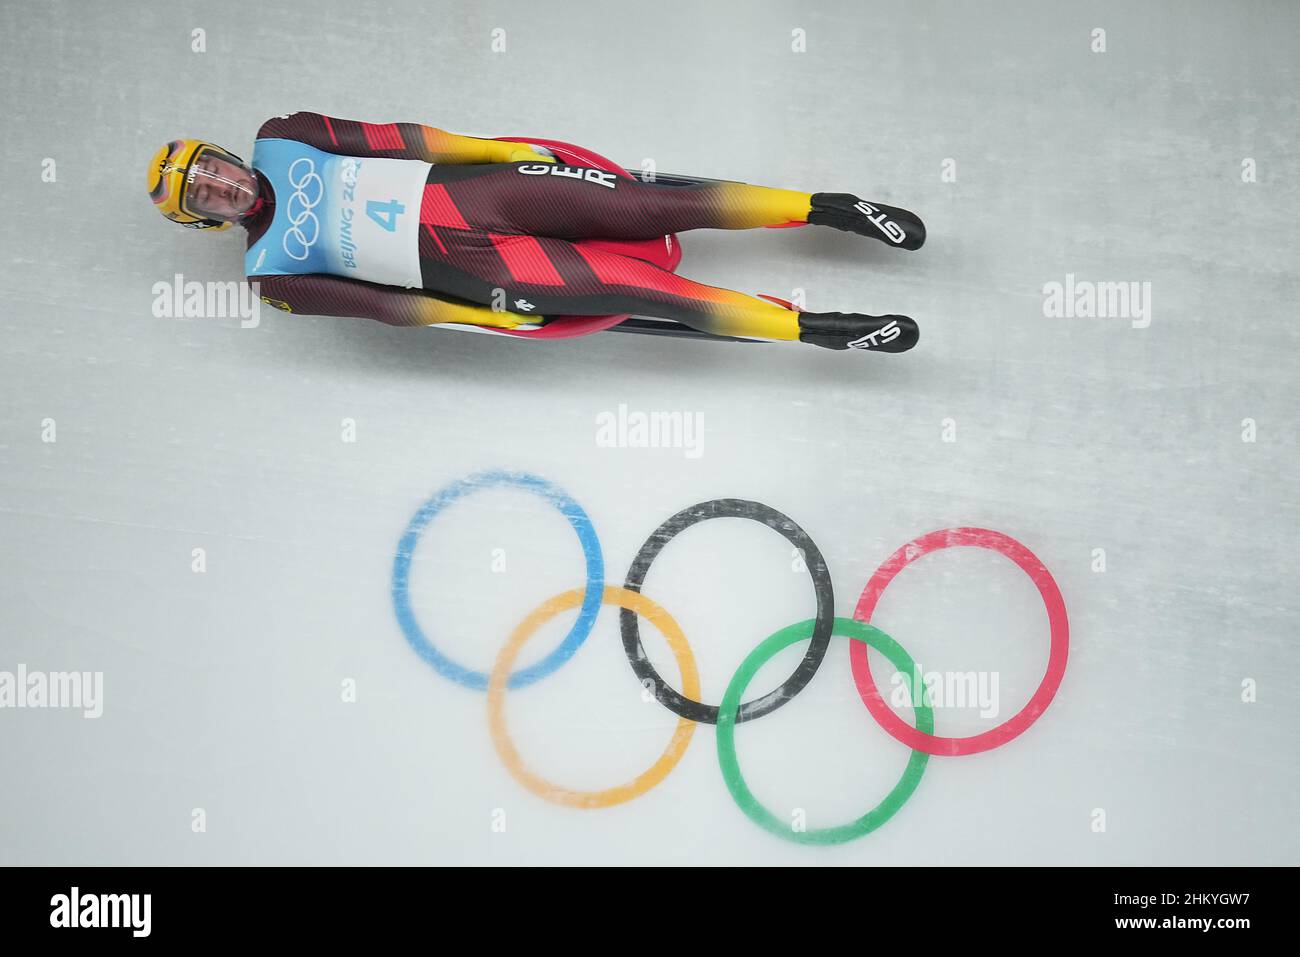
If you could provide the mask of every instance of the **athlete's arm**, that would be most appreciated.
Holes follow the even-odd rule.
[[[379,157],[420,160],[428,163],[449,164],[505,163],[512,162],[554,162],[553,158],[537,154],[529,144],[457,135],[435,128],[412,123],[373,124],[331,117],[311,112],[298,112],[269,119],[259,130],[257,138],[279,138],[296,140],[327,152],[362,157]]]
[[[427,291],[390,286],[324,274],[262,275],[248,277],[257,283],[262,300],[285,311],[297,314],[370,318],[394,326],[425,326],[443,323],[457,323],[502,328],[512,328],[525,323],[542,323],[544,319],[535,315],[525,317],[475,304],[463,303],[441,298]]]

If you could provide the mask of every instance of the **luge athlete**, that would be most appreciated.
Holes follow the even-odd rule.
[[[547,316],[633,313],[673,320],[714,335],[806,342],[833,349],[907,350],[917,342],[917,325],[909,317],[799,312],[783,305],[685,279],[637,257],[575,244],[580,239],[645,240],[695,228],[738,229],[808,223],[859,233],[907,249],[919,249],[926,235],[922,221],[911,212],[837,193],[808,193],[713,180],[681,187],[642,182],[601,170],[561,165],[541,146],[458,135],[416,124],[370,124],[301,111],[266,121],[257,134],[251,167],[223,147],[197,140],[174,140],[158,151],[148,167],[148,188],[154,204],[168,219],[189,227],[220,230],[237,223],[248,230],[246,274],[259,283],[263,300],[297,314],[369,317],[399,327],[449,323],[501,329],[544,323]]]

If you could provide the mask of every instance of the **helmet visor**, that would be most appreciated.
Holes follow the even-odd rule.
[[[187,172],[182,205],[185,211],[199,217],[227,222],[236,222],[251,210],[256,202],[258,189],[255,174],[233,155],[205,145],[196,152]]]

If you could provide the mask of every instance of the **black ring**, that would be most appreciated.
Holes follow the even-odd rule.
[[[730,517],[748,519],[762,523],[780,534],[803,553],[805,564],[812,576],[817,609],[811,642],[800,664],[784,683],[764,696],[740,705],[736,719],[737,723],[760,717],[776,709],[800,692],[813,677],[829,646],[834,625],[834,601],[831,577],[822,555],[810,536],[795,521],[763,503],[738,499],[718,499],[697,504],[675,514],[656,529],[642,546],[628,572],[625,588],[639,593],[652,562],[669,541],[685,529],[709,519]],[[622,641],[630,664],[641,682],[651,681],[657,700],[680,717],[702,723],[717,724],[718,708],[684,697],[665,683],[648,659],[641,643],[637,614],[623,608],[620,619]]]

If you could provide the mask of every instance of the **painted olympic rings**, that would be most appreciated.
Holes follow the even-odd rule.
[[[624,588],[639,592],[651,564],[666,544],[687,528],[706,520],[728,517],[749,519],[766,525],[780,534],[803,553],[804,563],[812,576],[816,603],[816,622],[806,654],[791,676],[781,685],[762,697],[740,706],[736,720],[741,722],[760,717],[778,708],[804,688],[814,675],[829,646],[834,616],[834,598],[831,578],[825,562],[817,546],[803,529],[787,516],[761,503],[737,499],[717,499],[692,506],[669,518],[647,539],[633,560]],[[639,680],[651,683],[658,701],[679,716],[704,723],[717,724],[719,707],[704,704],[678,693],[662,680],[648,659],[641,644],[636,615],[625,608],[620,617],[622,639],[628,659]]]
[[[488,688],[489,725],[495,747],[510,773],[532,792],[552,802],[586,808],[607,807],[628,801],[653,788],[672,770],[685,752],[695,729],[695,722],[681,717],[667,748],[654,764],[628,784],[596,792],[576,791],[552,785],[526,768],[508,735],[503,714],[505,679],[521,648],[540,626],[560,612],[577,606],[583,598],[582,589],[575,589],[548,600],[528,615],[514,631],[498,656],[491,673]],[[699,694],[699,675],[692,652],[677,622],[656,603],[638,593],[614,586],[605,586],[602,602],[616,605],[644,617],[657,627],[672,649],[688,694]]]
[[[637,553],[622,588],[605,584],[601,549],[590,519],[571,497],[547,480],[525,473],[489,470],[447,485],[422,505],[405,527],[393,565],[392,596],[398,620],[411,647],[441,674],[468,687],[487,691],[489,728],[495,748],[511,775],[531,792],[557,804],[590,809],[613,806],[643,795],[665,778],[680,761],[698,723],[716,723],[716,746],[724,784],[744,814],[769,832],[794,842],[820,845],[842,843],[875,830],[893,816],[916,789],[931,756],[973,755],[1014,740],[1041,716],[1060,687],[1068,657],[1069,631],[1064,600],[1047,567],[1025,546],[1000,532],[973,527],[933,531],[898,549],[873,573],[857,602],[853,619],[835,618],[832,584],[824,559],[808,533],[782,513],[760,503],[738,499],[716,499],[685,508],[659,526]],[[926,691],[914,705],[915,729],[885,705],[871,675],[867,655],[868,645],[883,653],[898,672],[913,674],[913,660],[895,640],[868,622],[884,589],[903,568],[930,552],[959,545],[997,550],[1026,572],[1040,592],[1047,611],[1051,637],[1047,673],[1027,705],[1011,719],[986,732],[962,739],[934,735],[934,717]],[[488,673],[470,670],[439,652],[420,629],[410,605],[409,576],[412,555],[425,528],[441,511],[470,492],[493,486],[515,487],[539,495],[560,510],[578,535],[586,561],[586,585],[551,598],[534,610],[514,629]],[[770,713],[806,686],[825,656],[832,634],[849,638],[852,675],[867,710],[890,735],[913,750],[902,777],[880,804],[848,824],[809,831],[797,830],[757,802],[740,772],[734,741],[735,725]],[[816,617],[783,628],[761,642],[741,663],[717,707],[699,702],[700,682],[693,654],[679,626],[668,612],[639,592],[651,564],[671,538],[698,522],[721,517],[747,518],[769,526],[802,552],[814,585]],[[505,693],[546,677],[569,659],[589,636],[602,603],[619,606],[623,649],[638,679],[652,686],[656,699],[679,717],[665,752],[648,769],[627,783],[599,791],[578,791],[554,785],[526,767],[509,736],[504,716]],[[580,614],[561,645],[534,666],[511,673],[521,648],[547,620],[576,606]],[[783,649],[805,639],[810,644],[800,664],[778,689],[748,703],[740,700],[759,668]],[[647,618],[667,639],[681,674],[682,692],[670,689],[649,663],[640,641],[637,616]]]
[[[807,831],[797,831],[760,804],[748,787],[740,771],[734,740],[734,734],[740,697],[760,667],[783,648],[812,636],[816,622],[810,620],[788,626],[763,641],[744,661],[731,680],[723,697],[717,727],[716,743],[719,762],[727,788],[742,811],[756,823],[780,837],[807,844],[838,844],[857,838],[880,827],[898,811],[917,787],[930,757],[927,753],[914,749],[899,781],[881,803],[856,820],[844,825]],[[849,619],[835,618],[832,633],[850,638],[865,649],[868,644],[882,652],[901,673],[913,674],[914,663],[905,650],[886,634],[873,626]],[[918,728],[925,732],[933,731],[934,721],[928,691],[924,689],[915,709]]]
[[[440,512],[465,495],[488,487],[507,486],[533,492],[553,504],[568,520],[578,537],[585,555],[587,580],[584,599],[578,618],[561,644],[540,662],[511,676],[508,687],[520,688],[549,675],[569,659],[590,633],[601,603],[604,575],[603,560],[599,543],[589,517],[570,496],[546,480],[526,473],[502,471],[488,471],[469,476],[446,487],[425,502],[410,520],[400,541],[393,567],[391,593],[398,621],[411,647],[442,675],[473,689],[484,690],[488,685],[488,675],[461,666],[442,653],[430,642],[416,620],[409,598],[409,574],[412,555],[424,529]]]
[[[1009,558],[1027,574],[1040,592],[1047,611],[1050,631],[1049,659],[1045,675],[1030,701],[1014,716],[996,727],[976,735],[962,738],[941,737],[907,726],[882,700],[870,672],[865,644],[855,643],[850,650],[851,667],[857,688],[866,706],[878,723],[896,739],[914,749],[934,755],[967,755],[995,748],[1012,740],[1033,724],[1051,702],[1063,678],[1068,656],[1068,620],[1063,599],[1056,582],[1041,561],[1024,545],[999,532],[977,528],[955,528],[930,533],[900,548],[880,566],[865,586],[855,610],[854,618],[864,622],[869,621],[882,591],[905,566],[931,552],[956,546],[973,546],[994,550]]]

